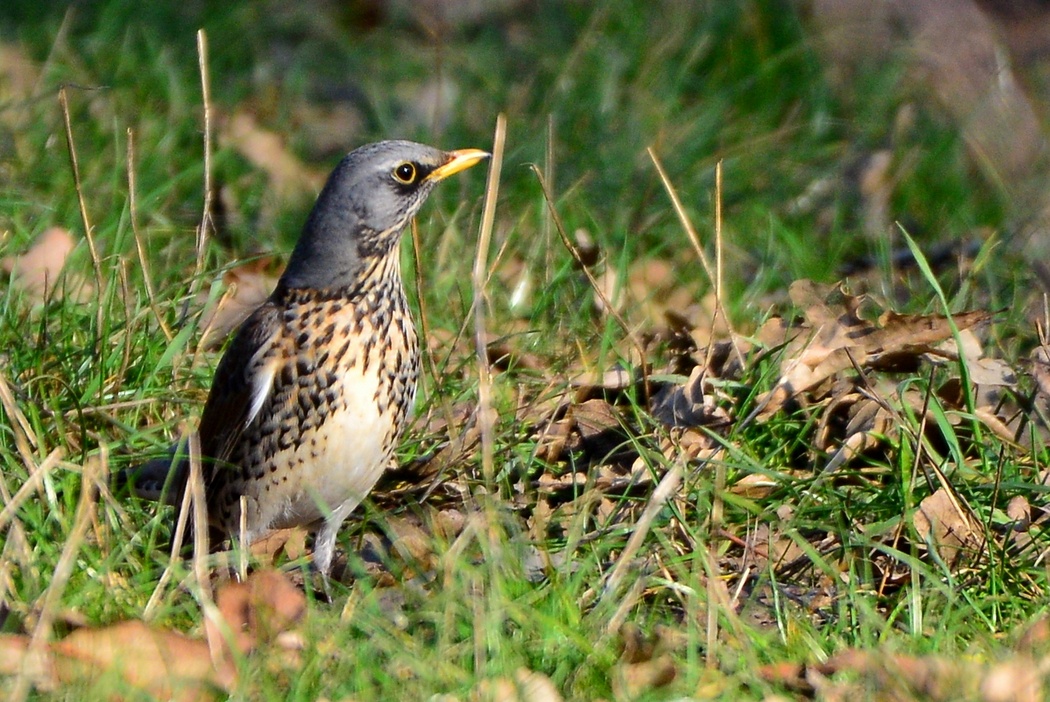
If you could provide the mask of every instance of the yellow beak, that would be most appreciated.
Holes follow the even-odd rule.
[[[442,180],[452,175],[460,172],[491,156],[487,152],[477,149],[462,149],[447,152],[448,160],[429,174],[428,179],[436,181]]]

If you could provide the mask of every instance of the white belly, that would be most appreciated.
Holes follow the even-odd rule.
[[[354,369],[343,375],[341,394],[345,401],[343,407],[329,415],[324,424],[308,433],[291,458],[291,463],[298,466],[286,479],[276,474],[271,478],[266,497],[256,503],[258,531],[300,525],[324,519],[338,510],[345,514],[350,512],[367,496],[390,461],[394,431],[390,413],[381,418],[375,399],[378,381],[373,373],[366,378]]]

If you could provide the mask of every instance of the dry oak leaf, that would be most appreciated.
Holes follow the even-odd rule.
[[[942,560],[950,566],[956,565],[966,554],[976,554],[981,544],[981,529],[967,507],[950,492],[942,487],[921,501],[912,518],[914,527],[919,536],[936,548]]]
[[[788,661],[780,661],[759,666],[756,672],[759,678],[769,683],[786,687],[796,691],[808,694],[813,692],[814,688],[807,678],[807,669],[805,664]]]
[[[696,298],[695,285],[683,285],[677,263],[660,259],[651,258],[639,260],[630,266],[624,281],[618,271],[610,267],[596,277],[602,293],[595,292],[594,303],[599,311],[605,313],[605,300],[609,301],[615,310],[629,309],[640,318],[653,323],[663,321],[669,311],[678,315],[691,306]]]
[[[513,679],[505,677],[482,681],[471,694],[471,701],[476,702],[561,702],[563,698],[548,677],[540,673],[523,668],[519,668],[515,673]]]
[[[646,636],[637,625],[629,622],[622,626],[619,632],[623,649],[619,659],[612,671],[612,689],[616,700],[627,700],[634,699],[648,691],[670,684],[677,676],[677,665],[670,651],[679,646],[678,637],[674,631],[666,627],[658,627],[653,636]]]
[[[236,111],[225,120],[220,131],[220,139],[233,148],[253,165],[262,170],[268,175],[272,190],[279,200],[293,199],[318,192],[324,183],[325,175],[308,167],[289,150],[280,136],[259,126],[254,116],[244,111]]]
[[[140,621],[128,621],[97,629],[78,629],[63,639],[47,646],[41,659],[27,662],[29,638],[25,636],[0,636],[0,674],[15,675],[26,665],[32,666],[37,687],[49,689],[62,685],[80,685],[107,674],[114,674],[129,687],[162,699],[203,700],[224,697],[237,685],[237,671],[230,645],[240,654],[246,654],[262,645],[276,642],[287,648],[289,639],[282,639],[305,612],[305,597],[281,574],[270,570],[254,574],[244,583],[230,584],[220,590],[217,597],[218,621],[208,617],[206,622],[207,640],[195,639],[179,632],[155,628]]]
[[[256,561],[270,565],[276,565],[277,559],[297,560],[303,557],[308,553],[306,543],[309,532],[305,528],[299,527],[273,530],[264,537],[252,542],[249,552]]]
[[[1032,376],[1035,381],[1040,398],[1045,402],[1050,398],[1050,346],[1042,345],[1032,350],[1030,358],[1032,369]]]
[[[768,664],[759,670],[760,677],[768,682],[785,686],[807,695],[817,691],[819,699],[852,699],[860,692],[864,699],[893,700],[927,699],[932,702],[962,699],[974,699],[986,702],[1036,702],[1044,699],[1043,681],[1046,665],[1023,655],[991,666],[981,665],[934,656],[920,657],[854,649],[849,649],[833,655],[827,662],[811,666],[792,663]],[[858,687],[852,684],[832,685],[825,677],[847,672],[866,681]]]
[[[741,495],[750,499],[761,499],[767,497],[775,490],[778,485],[777,481],[767,475],[760,473],[752,473],[742,477],[729,487],[729,492],[737,495]]]
[[[917,657],[903,655],[885,654],[881,652],[850,649],[837,654],[816,669],[823,675],[831,675],[841,672],[850,672],[872,680],[883,694],[889,694],[888,699],[915,699],[914,695],[923,695],[922,699],[943,700],[959,699],[960,692],[974,689],[979,667],[933,656]]]
[[[0,267],[10,275],[12,286],[20,289],[36,302],[44,302],[54,295],[67,259],[77,243],[68,230],[60,227],[51,227],[40,234],[29,249],[20,256],[8,256],[0,260]],[[63,291],[76,301],[84,301],[91,293],[91,288],[86,282],[73,279],[67,276]]]
[[[52,690],[62,685],[80,685],[108,673],[116,673],[128,686],[162,699],[193,700],[215,699],[226,694],[235,685],[236,673],[231,661],[226,659],[214,666],[207,642],[188,637],[178,632],[155,629],[139,621],[127,621],[101,629],[80,629],[46,648],[39,659],[27,660],[29,637],[12,635],[0,636],[0,675],[16,675],[25,667],[32,672],[33,683],[39,689]]]
[[[892,435],[896,430],[897,424],[893,415],[882,403],[865,398],[855,402],[855,410],[845,430],[845,437],[841,444],[822,471],[829,474],[866,451],[879,445],[885,436]]]
[[[19,158],[9,160],[28,162],[37,146],[34,140],[30,139],[31,130],[26,129],[25,125],[34,115],[32,94],[39,84],[40,68],[27,54],[23,46],[17,43],[0,41],[0,105],[4,106],[0,111],[0,127],[4,132],[3,137],[10,144]]]
[[[985,671],[980,683],[980,699],[984,702],[1041,702],[1047,698],[1044,682],[1047,672],[1047,660],[1038,662],[1027,657],[1021,656],[997,664]]]
[[[30,98],[39,78],[39,68],[26,54],[22,46],[11,42],[0,42],[0,101],[8,105]],[[6,120],[10,119],[15,110],[5,109],[0,112],[0,119]]]
[[[233,633],[230,642],[238,653],[245,654],[264,644],[272,643],[302,619],[306,612],[306,600],[304,595],[285,574],[278,571],[268,570],[254,572],[245,582],[227,584],[217,593],[216,604],[221,615],[221,622],[208,618],[205,623],[209,641],[222,641],[223,655],[228,655],[226,633]],[[229,626],[229,632],[223,631],[222,626]]]
[[[603,460],[623,449],[623,435],[626,420],[616,407],[603,399],[591,399],[568,406],[563,416],[538,429],[534,433],[538,440],[537,452],[540,457],[548,461],[556,461],[567,451],[582,451],[596,460]]]
[[[781,408],[790,398],[815,388],[839,373],[854,367],[897,370],[916,365],[923,354],[934,352],[939,344],[952,337],[953,327],[964,330],[991,319],[991,313],[984,311],[963,312],[948,318],[942,315],[903,315],[888,311],[882,313],[875,323],[861,316],[867,298],[848,295],[840,288],[829,293],[808,280],[799,280],[791,285],[789,293],[794,304],[802,309],[806,320],[789,343],[781,363],[781,376],[776,388],[759,399],[759,418],[766,418]]]
[[[651,414],[664,424],[671,427],[726,426],[731,419],[724,409],[717,406],[713,396],[704,392],[705,369],[697,365],[684,384],[665,386],[656,393],[651,404]]]
[[[225,272],[222,280],[227,289],[215,304],[206,306],[201,316],[200,325],[204,330],[201,343],[204,348],[215,349],[222,346],[228,336],[264,302],[274,288],[280,274],[274,271],[271,259],[262,258],[242,264]],[[203,298],[207,298],[207,293],[202,293]]]

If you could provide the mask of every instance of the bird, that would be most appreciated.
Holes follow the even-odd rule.
[[[339,528],[390,465],[413,408],[420,369],[419,342],[401,277],[399,245],[403,232],[437,183],[478,163],[490,155],[480,149],[443,150],[410,141],[392,140],[363,145],[344,157],[324,184],[272,295],[239,326],[217,366],[197,430],[209,526],[230,540],[241,537],[245,547],[275,529],[302,526],[314,531],[313,566],[328,581]],[[176,444],[165,454],[127,472],[132,493],[177,504],[188,478],[188,462]]]

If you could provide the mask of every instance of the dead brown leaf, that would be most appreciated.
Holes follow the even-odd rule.
[[[1011,528],[1015,530],[1022,530],[1026,529],[1031,525],[1032,517],[1032,509],[1027,499],[1022,495],[1016,495],[1010,499],[1005,510],[1006,515],[1012,520]]]
[[[949,491],[942,487],[921,501],[912,518],[914,527],[919,536],[936,548],[942,560],[950,566],[957,564],[964,556],[974,556],[981,543],[981,532],[975,520],[966,507],[959,502]]]
[[[236,111],[224,121],[220,130],[220,140],[233,148],[253,165],[265,172],[269,178],[272,192],[282,202],[317,193],[324,184],[325,174],[307,167],[286,146],[281,136],[260,126],[253,115],[244,111]]]
[[[0,267],[11,276],[11,285],[23,291],[35,302],[45,302],[59,291],[68,294],[76,301],[86,300],[92,290],[86,282],[67,276],[62,290],[57,289],[67,258],[77,244],[68,230],[60,227],[51,227],[43,232],[25,253],[19,256],[8,256],[0,260]]]
[[[0,125],[6,132],[5,137],[9,135],[15,151],[22,160],[28,160],[34,145],[33,141],[27,137],[31,131],[24,128],[34,112],[26,108],[32,103],[33,92],[38,85],[40,72],[39,67],[27,54],[23,46],[17,43],[0,41],[0,102],[4,107],[0,112]]]
[[[546,369],[548,364],[534,354],[523,351],[514,345],[511,338],[489,334],[486,337],[486,350],[489,363],[495,368],[501,371],[506,371],[511,369],[535,371],[542,371]]]
[[[201,316],[200,325],[204,330],[201,343],[204,348],[211,349],[220,348],[229,335],[257,308],[266,300],[275,286],[280,274],[275,272],[272,260],[263,258],[251,261],[231,269],[224,274],[223,279],[226,290],[216,303],[205,308]],[[202,293],[203,299],[207,297],[206,293]]]
[[[582,451],[595,460],[603,460],[623,449],[625,419],[617,408],[606,400],[597,398],[570,405],[562,418],[554,421],[536,432],[540,442],[539,449],[546,460],[553,461],[560,457],[565,450]]]
[[[697,366],[683,385],[667,385],[656,393],[651,404],[651,412],[654,417],[669,427],[726,426],[730,420],[728,412],[717,405],[713,396],[704,392],[705,373],[703,368]]]
[[[834,471],[854,458],[882,443],[885,437],[892,436],[896,433],[897,424],[893,415],[882,403],[865,398],[857,402],[851,418],[845,429],[845,439],[822,470],[826,473]]]
[[[471,695],[471,699],[475,702],[561,702],[562,697],[548,677],[542,674],[521,667],[515,673],[513,678],[498,678],[480,682]]]
[[[264,537],[252,543],[250,548],[251,556],[260,562],[273,566],[280,557],[290,560],[294,560],[304,557],[307,552],[306,543],[308,532],[305,528],[297,527],[296,528],[282,529],[275,530]]]
[[[389,516],[385,521],[393,537],[393,546],[405,562],[415,567],[430,570],[436,563],[435,558],[433,537],[429,534],[411,517]]]
[[[576,391],[576,401],[580,402],[600,394],[613,394],[623,392],[638,385],[641,381],[640,374],[634,371],[620,367],[615,367],[605,371],[598,371],[584,372],[577,375],[570,380],[570,384]]]
[[[781,661],[760,666],[756,671],[759,678],[771,684],[783,686],[796,691],[809,694],[813,692],[813,686],[808,682],[806,674],[807,670],[804,664],[788,661]]]
[[[1016,646],[1017,650],[1027,655],[1039,653],[1045,653],[1050,645],[1050,615],[1044,614],[1026,627],[1019,637]]]
[[[991,319],[991,313],[983,311],[962,312],[950,319],[941,315],[904,315],[889,311],[882,312],[876,321],[870,321],[863,311],[870,304],[867,298],[850,295],[840,288],[830,292],[804,279],[791,284],[790,293],[793,302],[803,310],[806,321],[789,342],[781,363],[781,377],[776,389],[760,398],[760,417],[765,418],[776,412],[791,398],[815,390],[842,372],[855,368],[897,371],[915,369],[924,354],[936,352],[939,344],[952,337],[952,324],[961,331]]]
[[[305,613],[305,597],[283,574],[273,571],[254,573],[245,583],[229,584],[218,592],[217,603],[222,621],[206,620],[205,625],[210,633],[208,640],[195,639],[178,632],[156,628],[139,621],[128,621],[101,628],[81,628],[47,647],[39,660],[25,661],[29,641],[27,636],[0,636],[0,675],[17,674],[25,664],[30,666],[33,683],[44,690],[64,685],[82,685],[106,674],[115,674],[130,687],[162,699],[203,700],[227,696],[237,685],[237,672],[230,646],[241,655],[278,641],[278,648],[287,648],[288,640],[281,640]],[[217,642],[218,650],[212,651],[207,641]]]
[[[670,650],[674,645],[674,636],[672,632],[659,630],[652,636],[646,636],[637,625],[628,622],[620,630],[623,648],[620,658],[612,672],[612,687],[615,700],[631,700],[646,692],[668,685],[677,677],[678,669]]]
[[[624,423],[620,414],[609,402],[599,399],[593,399],[573,406],[569,409],[569,413],[574,421],[577,430],[585,442],[589,440],[594,440],[607,432],[620,429]]]
[[[1041,702],[1047,698],[1044,683],[1045,665],[1040,665],[1035,661],[1026,657],[1018,658],[996,664],[986,671],[980,683],[980,699],[984,702]]]
[[[242,654],[248,653],[261,645],[273,642],[280,633],[289,629],[303,618],[306,611],[306,600],[304,595],[282,572],[267,570],[253,573],[245,582],[228,584],[219,591],[216,597],[216,603],[224,622],[216,622],[208,618],[204,624],[209,631],[209,640],[221,640],[227,645],[226,633],[220,627],[227,626],[233,638],[229,640],[236,651]]]
[[[835,655],[818,668],[823,675],[831,675],[845,671],[872,679],[884,692],[897,696],[889,699],[914,699],[911,695],[923,695],[936,700],[957,699],[964,690],[972,690],[976,687],[975,680],[978,667],[934,656],[921,657],[887,654],[877,651],[850,649]]]
[[[630,310],[631,314],[654,324],[662,322],[669,311],[679,315],[694,316],[684,312],[692,307],[698,296],[695,284],[684,285],[675,262],[660,259],[646,258],[634,262],[628,270],[626,280],[622,280],[619,271],[609,268],[596,277],[603,294],[616,310]],[[604,311],[602,296],[595,293],[595,305],[600,311]],[[706,315],[707,319],[713,319],[713,315]],[[724,325],[719,329],[724,332]]]
[[[4,103],[8,103],[23,100],[30,98],[39,78],[39,70],[35,63],[26,55],[21,44],[6,42],[0,42],[0,97]],[[0,118],[5,119],[9,117],[8,110],[2,110]]]
[[[63,684],[73,684],[80,680],[89,679],[104,672],[114,672],[130,686],[158,697],[187,700],[213,699],[226,694],[235,685],[236,671],[231,660],[225,659],[215,666],[206,642],[188,637],[178,632],[154,629],[139,621],[128,621],[102,629],[79,629],[51,647],[58,678]]]
[[[902,702],[918,699],[940,702],[961,699],[973,699],[988,702],[1033,702],[1044,699],[1043,665],[1027,656],[1020,656],[1004,662],[988,665],[931,655],[918,657],[872,650],[847,649],[834,655],[824,663],[811,666],[790,662],[767,664],[759,670],[760,677],[770,683],[780,685],[807,695],[816,692],[821,700],[850,700],[861,694],[863,698]],[[829,678],[846,673],[847,681],[833,683]]]
[[[1032,366],[1032,375],[1035,381],[1040,394],[1045,399],[1050,398],[1050,347],[1042,345],[1032,350],[1030,357]]]
[[[567,446],[575,423],[572,418],[564,418],[552,421],[539,432],[537,439],[536,455],[539,460],[553,462],[560,460]]]
[[[768,496],[777,486],[777,482],[764,474],[758,473],[753,473],[742,477],[728,488],[731,493],[744,496],[753,499],[760,499]]]
[[[668,437],[661,440],[660,447],[664,456],[671,461],[682,459],[690,460],[709,459],[718,451],[723,450],[719,438],[699,428],[688,428],[684,429],[673,429]]]

